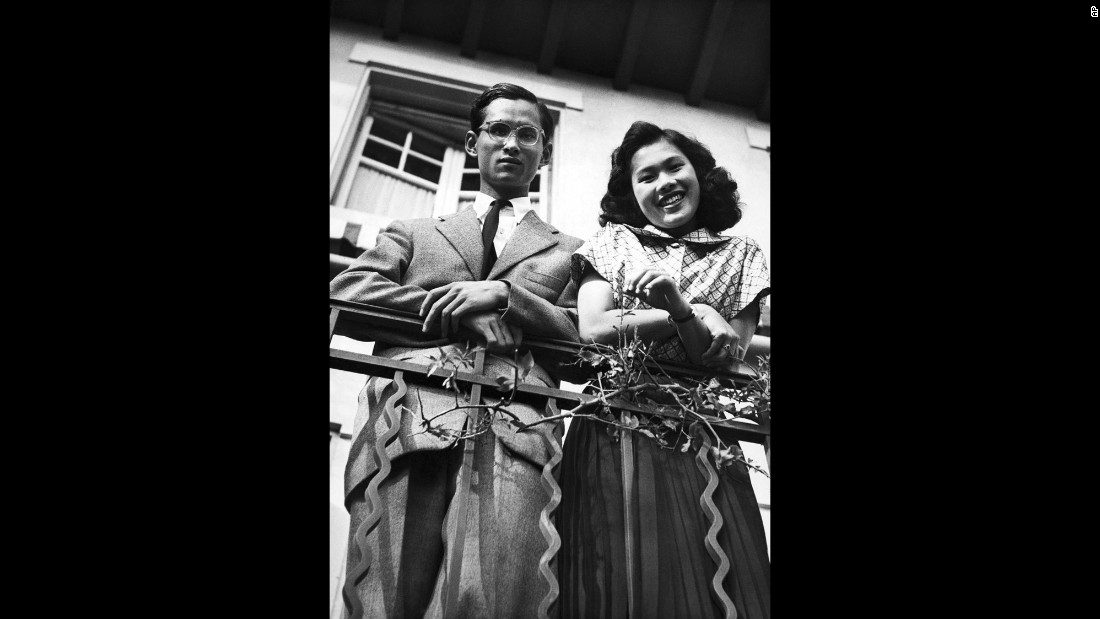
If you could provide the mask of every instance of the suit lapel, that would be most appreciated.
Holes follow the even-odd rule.
[[[488,278],[493,279],[528,257],[558,243],[557,237],[558,231],[544,222],[532,211],[527,214],[517,226],[502,253],[498,258],[491,271]]]
[[[479,279],[483,257],[483,249],[481,239],[481,226],[472,207],[452,215],[442,217],[436,225],[437,229],[451,244],[464,261],[474,279]]]

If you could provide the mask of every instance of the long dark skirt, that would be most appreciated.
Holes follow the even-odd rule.
[[[694,453],[660,448],[648,439],[636,435],[633,441],[635,490],[632,502],[634,586],[628,587],[624,523],[621,443],[611,441],[604,424],[576,419],[565,442],[561,474],[563,497],[557,520],[563,543],[559,553],[561,617],[616,618],[628,616],[628,588],[634,589],[634,617],[723,617],[723,606],[711,586],[718,566],[708,553],[704,539],[710,526],[699,500],[708,482],[697,466]],[[722,471],[713,498],[724,521],[717,538],[731,565],[722,585],[727,596],[734,602],[738,619],[765,619],[770,617],[770,564],[760,510],[743,464]]]

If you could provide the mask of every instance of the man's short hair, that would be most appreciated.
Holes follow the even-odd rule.
[[[532,102],[537,106],[541,127],[546,135],[546,141],[551,143],[554,130],[554,120],[545,104],[541,103],[535,95],[523,87],[509,83],[498,83],[485,90],[473,101],[470,112],[470,127],[472,131],[478,132],[480,127],[485,121],[484,109],[495,99],[502,98],[513,100],[523,100]]]

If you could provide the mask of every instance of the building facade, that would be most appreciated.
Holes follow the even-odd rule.
[[[702,100],[699,105],[688,105],[681,93],[640,85],[619,91],[608,78],[555,67],[550,75],[529,60],[479,50],[474,59],[464,55],[460,44],[403,34],[395,41],[382,27],[334,18],[330,27],[330,250],[333,275],[364,249],[372,246],[378,230],[395,218],[426,217],[463,209],[477,189],[477,167],[461,148],[471,100],[484,88],[498,82],[513,82],[530,90],[549,106],[557,123],[552,162],[541,171],[531,192],[539,216],[567,234],[586,239],[598,230],[597,214],[610,169],[610,155],[632,122],[642,120],[693,135],[710,147],[719,165],[726,167],[737,181],[745,207],[743,219],[731,232],[756,239],[770,263],[770,125],[752,108]],[[346,548],[348,517],[342,503],[342,478],[362,376],[330,369],[331,474],[330,479],[330,561],[332,618],[342,617],[341,595]],[[770,542],[770,483],[766,477],[752,474]],[[369,353],[371,346],[336,336],[332,346]],[[766,331],[754,339],[754,350],[770,350],[770,310]],[[745,445],[747,456],[767,467],[762,448],[756,445]]]

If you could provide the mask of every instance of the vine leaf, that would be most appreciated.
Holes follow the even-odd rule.
[[[496,381],[498,385],[497,389],[502,392],[511,392],[515,387],[515,382],[512,376],[501,375],[503,376],[497,376]]]
[[[583,360],[594,366],[598,366],[604,359],[604,356],[597,352],[590,350],[582,350],[579,354]]]
[[[623,426],[630,429],[635,429],[639,427],[639,419],[627,410],[621,410],[620,420]]]
[[[529,349],[522,358],[519,359],[519,366],[521,371],[519,375],[520,380],[524,379],[532,369],[535,364],[533,356]]]
[[[711,454],[714,458],[718,468],[723,468],[738,458],[733,451],[733,447],[732,445],[722,449],[715,447],[711,447]]]

